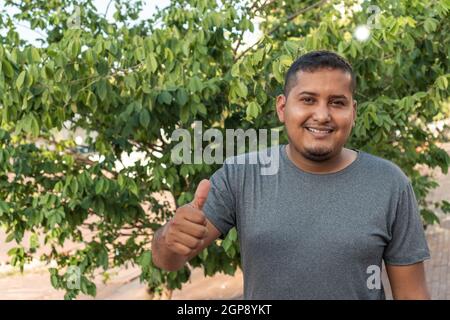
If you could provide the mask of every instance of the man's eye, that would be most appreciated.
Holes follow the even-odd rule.
[[[304,97],[306,98],[302,98],[301,101],[305,102],[306,104],[310,104],[314,102],[314,99],[312,98]]]
[[[332,101],[331,104],[334,105],[340,106],[344,106],[346,104],[342,101]]]

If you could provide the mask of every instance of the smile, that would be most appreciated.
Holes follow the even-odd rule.
[[[314,136],[317,137],[325,137],[329,135],[334,131],[333,129],[325,128],[316,128],[306,127],[304,128]]]

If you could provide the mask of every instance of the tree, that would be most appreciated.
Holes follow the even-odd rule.
[[[53,287],[67,290],[66,299],[74,298],[81,292],[95,296],[94,270],[105,270],[130,262],[142,266],[141,278],[152,290],[180,288],[188,279],[190,272],[188,266],[177,272],[165,272],[152,265],[149,247],[152,235],[174,212],[167,202],[161,202],[155,192],[170,191],[178,206],[189,202],[199,181],[210,176],[219,165],[171,163],[170,157],[174,142],[170,141],[170,133],[180,127],[191,131],[193,120],[201,120],[204,128],[273,128],[279,126],[274,109],[274,98],[281,92],[284,72],[298,55],[314,49],[329,49],[342,54],[352,63],[357,77],[358,121],[348,145],[392,160],[402,168],[412,181],[425,223],[437,223],[436,208],[449,212],[449,202],[428,203],[425,195],[438,185],[433,177],[419,174],[417,164],[448,171],[450,157],[438,146],[444,139],[447,127],[435,134],[428,125],[449,116],[449,4],[446,0],[426,2],[415,0],[377,1],[379,11],[373,12],[370,3],[345,0],[338,5],[325,1],[284,1],[283,5],[271,0],[239,1],[176,0],[147,20],[135,22],[142,7],[142,1],[114,0],[115,13],[113,23],[97,12],[91,0],[14,1],[4,0],[5,6],[17,8],[19,13],[10,16],[4,9],[0,14],[0,26],[8,29],[6,36],[0,36],[0,222],[8,231],[8,241],[16,241],[18,246],[10,251],[11,263],[21,267],[30,260],[38,245],[36,236],[44,233],[52,252],[41,257],[45,261],[55,260],[59,266],[50,270]],[[240,262],[237,234],[234,228],[224,240],[212,245],[189,263],[192,267],[203,267],[206,275],[222,272],[233,275]],[[42,46],[35,47],[23,40],[15,28],[16,22],[28,22],[31,27],[42,29]],[[87,154],[71,139],[58,141],[53,134],[64,127],[85,129],[88,136],[83,147]],[[115,166],[122,153],[142,152],[147,159],[119,171]],[[256,44],[244,46],[244,32],[254,30],[254,21],[260,21],[262,36]],[[352,35],[356,26],[366,23],[371,26],[371,37],[366,41],[358,41]],[[80,288],[70,286],[68,269],[76,265],[81,272]],[[82,248],[68,254],[61,251],[61,245],[70,240],[83,244]],[[83,237],[81,227],[89,228],[95,235],[93,239]],[[31,244],[22,243],[25,231],[33,234]],[[146,214],[143,204],[149,204],[153,215]],[[94,153],[102,157],[99,161],[86,156]],[[116,241],[121,235],[127,241]]]

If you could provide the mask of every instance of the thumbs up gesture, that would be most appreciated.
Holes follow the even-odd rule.
[[[163,233],[164,241],[168,249],[177,254],[188,257],[199,251],[203,248],[204,242],[208,234],[207,220],[202,210],[207,198],[210,187],[210,181],[205,179],[200,182],[195,193],[193,201],[177,209],[174,217],[168,223],[164,229]]]

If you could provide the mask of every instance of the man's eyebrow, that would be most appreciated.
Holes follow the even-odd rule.
[[[331,99],[344,99],[348,100],[347,96],[343,95],[332,95],[328,97]],[[319,96],[319,94],[314,92],[304,91],[303,91],[299,93],[298,92],[298,96],[305,94],[306,95]]]
[[[319,94],[313,92],[303,91],[299,93],[298,96],[299,96],[303,94],[311,95],[314,96],[318,96]]]
[[[329,97],[329,98],[336,99],[336,98],[340,98],[348,100],[348,98],[344,95],[332,95],[330,96]]]

